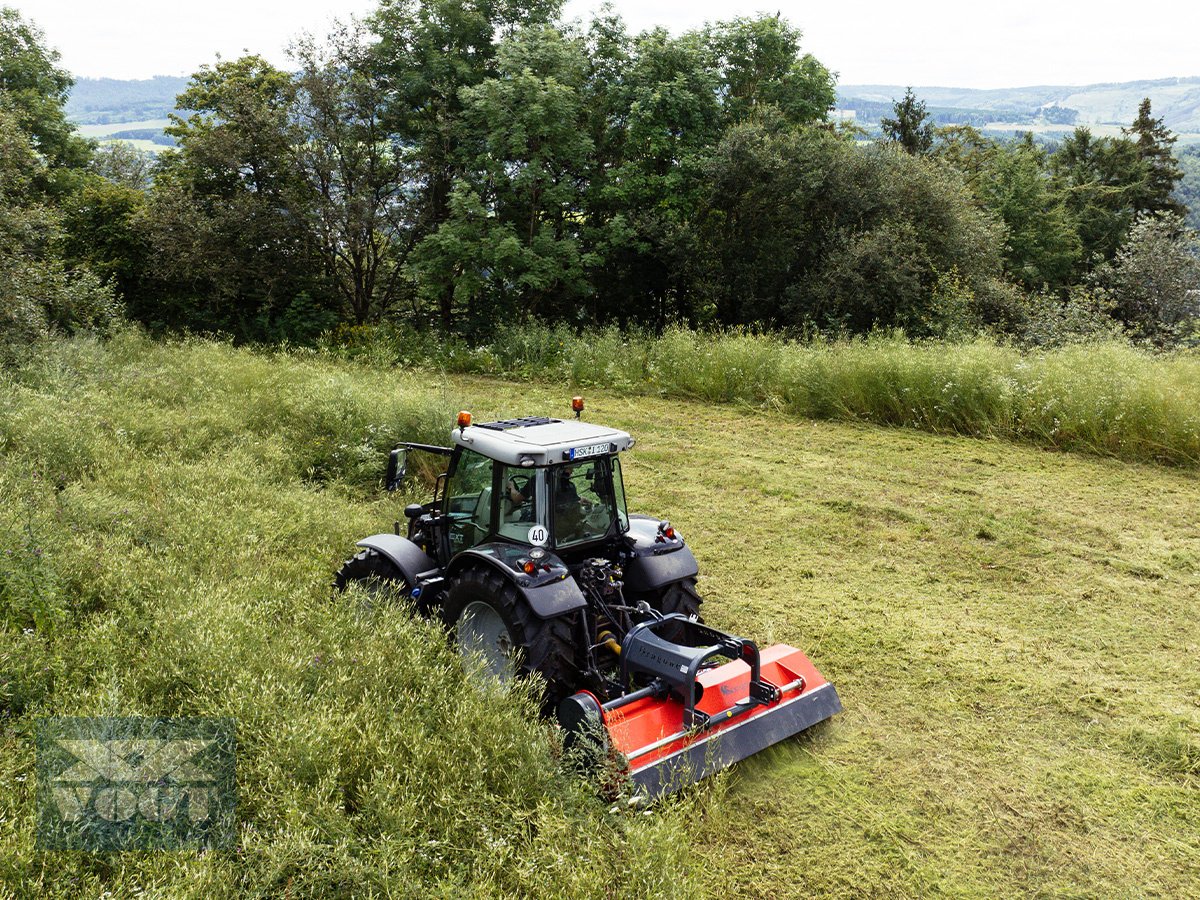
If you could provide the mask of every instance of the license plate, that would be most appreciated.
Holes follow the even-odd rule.
[[[606,443],[574,448],[568,451],[568,459],[575,460],[596,456],[603,455],[611,452],[612,444]]]

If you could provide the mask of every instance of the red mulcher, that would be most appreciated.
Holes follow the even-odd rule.
[[[656,632],[672,625],[670,617],[636,626],[623,643],[623,674],[642,673],[650,683],[637,689],[630,680],[628,691],[605,703],[585,690],[562,701],[557,714],[566,732],[566,746],[571,750],[584,734],[622,755],[634,783],[650,797],[672,792],[794,735],[842,710],[837,693],[801,651],[780,643],[760,652],[754,643],[686,620],[682,643],[664,641]],[[730,657],[724,665],[709,666],[710,659]]]
[[[834,715],[842,708],[835,690],[800,650],[781,644],[760,651],[754,643],[701,623],[696,561],[677,531],[664,519],[627,513],[620,455],[635,443],[626,432],[582,422],[532,416],[473,425],[468,413],[460,413],[451,448],[409,443],[392,450],[386,478],[389,491],[403,482],[408,451],[425,451],[449,458],[430,502],[407,506],[408,534],[377,534],[358,542],[362,550],[344,564],[334,582],[342,590],[352,583],[402,592],[423,614],[440,616],[449,625],[472,673],[503,679],[536,673],[545,680],[544,712],[557,714],[567,750],[583,762],[616,754],[640,796],[657,797],[709,775]],[[577,420],[584,402],[576,397],[572,404]]]

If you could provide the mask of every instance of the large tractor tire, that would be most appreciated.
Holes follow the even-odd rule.
[[[474,568],[463,573],[449,588],[442,613],[452,632],[454,644],[468,663],[468,670],[504,682],[536,672],[546,681],[541,707],[544,714],[552,713],[560,701],[577,690],[578,674],[576,639],[576,613],[542,620],[530,608],[511,581],[497,571]]]
[[[411,587],[396,564],[376,550],[368,548],[359,552],[345,562],[335,576],[334,586],[337,591],[344,591],[353,583],[360,584],[369,597],[371,605],[381,602],[391,596],[405,595]]]

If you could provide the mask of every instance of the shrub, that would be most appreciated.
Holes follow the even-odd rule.
[[[1111,264],[1104,265],[1094,274],[1094,283],[1110,297],[1117,313],[1134,334],[1160,346],[1170,345],[1190,335],[1200,321],[1200,235],[1184,227],[1181,218],[1163,215],[1143,217],[1135,223],[1126,241]]]

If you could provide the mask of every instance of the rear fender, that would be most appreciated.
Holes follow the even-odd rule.
[[[399,568],[410,587],[420,584],[422,574],[428,577],[430,573],[437,574],[438,564],[415,544],[407,538],[388,533],[383,533],[370,536],[358,542],[357,546],[372,549],[389,559]]]
[[[578,584],[558,557],[548,551],[542,561],[550,570],[543,569],[531,576],[517,568],[517,560],[528,559],[530,548],[502,542],[482,544],[458,554],[447,567],[447,577],[455,576],[471,565],[487,565],[500,572],[512,582],[535,614],[542,619],[554,618],[586,606],[587,602]]]
[[[630,545],[629,556],[623,567],[623,578],[626,589],[633,592],[654,591],[674,582],[698,576],[698,565],[691,551],[678,535],[669,539],[659,533],[659,520],[651,517],[631,514],[629,518],[629,529],[626,536]]]

